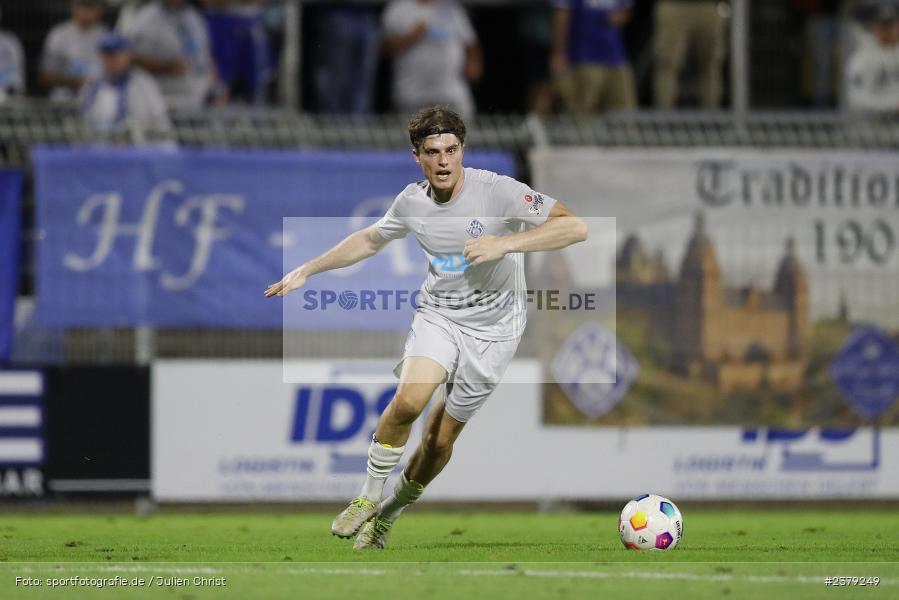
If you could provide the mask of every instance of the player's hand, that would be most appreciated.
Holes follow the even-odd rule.
[[[264,293],[265,297],[270,297],[277,296],[282,297],[290,292],[300,288],[305,284],[307,277],[302,271],[302,267],[299,267],[284,276],[281,280],[268,286]]]
[[[472,266],[491,261],[499,260],[508,252],[504,238],[500,236],[485,235],[481,237],[467,241],[463,250],[463,255],[467,263]]]

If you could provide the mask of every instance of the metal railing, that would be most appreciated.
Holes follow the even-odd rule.
[[[516,115],[481,115],[469,122],[468,146],[501,149],[524,155],[531,147],[543,145],[583,145],[613,147],[696,147],[701,146],[839,148],[899,148],[899,117],[860,115],[832,112],[756,112],[755,113],[697,112],[649,112],[621,113],[595,117]],[[398,115],[348,116],[316,115],[278,109],[236,108],[172,113],[173,130],[169,132],[146,131],[126,126],[100,135],[81,122],[76,106],[32,101],[0,106],[0,165],[27,166],[29,148],[36,144],[84,144],[100,142],[138,145],[169,140],[186,147],[352,149],[395,149],[408,147],[405,117]]]

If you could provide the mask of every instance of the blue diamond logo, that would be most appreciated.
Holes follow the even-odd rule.
[[[885,413],[899,399],[899,345],[888,335],[879,329],[868,327],[857,329],[851,333],[831,364],[830,375],[833,382],[856,412],[867,419],[873,419]]]

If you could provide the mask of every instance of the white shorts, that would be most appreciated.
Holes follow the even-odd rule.
[[[478,411],[501,380],[518,347],[521,338],[503,341],[481,340],[460,331],[453,323],[439,315],[417,311],[407,338],[403,357],[394,368],[394,372],[399,378],[404,360],[409,357],[427,357],[439,363],[447,372],[445,409],[450,416],[460,422],[466,422]]]

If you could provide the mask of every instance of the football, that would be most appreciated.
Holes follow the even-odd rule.
[[[623,509],[618,520],[618,531],[623,544],[628,548],[636,550],[672,550],[677,547],[683,533],[683,518],[679,509],[670,499],[654,494],[643,494],[628,502]]]

